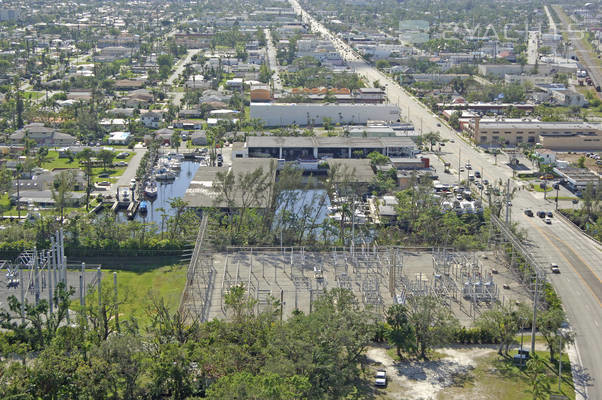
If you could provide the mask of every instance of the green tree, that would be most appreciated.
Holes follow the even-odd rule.
[[[248,372],[240,372],[231,375],[227,375],[211,385],[207,393],[207,399],[226,400],[261,399],[270,400],[283,400],[307,398],[311,385],[305,376],[294,375],[290,377],[284,377],[272,372],[256,374],[252,374]]]
[[[484,311],[479,317],[476,324],[481,329],[491,333],[495,339],[499,341],[498,354],[502,355],[502,352],[505,346],[505,354],[508,354],[509,346],[514,342],[514,337],[519,330],[521,325],[521,321],[528,321],[528,311],[523,308],[517,309],[511,304],[506,306],[498,305],[491,309]]]
[[[16,340],[25,343],[33,349],[38,350],[42,349],[49,344],[56,334],[58,329],[65,321],[70,304],[70,297],[75,293],[73,288],[66,290],[64,282],[59,282],[53,294],[53,299],[54,309],[51,313],[48,300],[42,299],[35,305],[28,302],[20,303],[15,296],[9,296],[8,301],[8,310],[4,309],[0,312],[0,327],[13,332]],[[22,315],[22,319],[17,317]]]
[[[406,352],[415,350],[416,338],[413,327],[410,323],[408,316],[408,311],[406,307],[400,304],[393,305],[387,310],[385,315],[388,328],[385,335],[390,343],[394,345],[399,359],[403,359],[402,351]]]
[[[59,175],[55,177],[51,191],[52,197],[55,202],[55,206],[60,215],[60,223],[62,224],[64,220],[64,209],[68,204],[75,181],[74,177],[72,173],[67,171],[62,171]]]
[[[86,177],[86,209],[88,212],[90,200],[90,193],[92,192],[93,188],[91,180],[92,174],[93,173],[91,160],[94,154],[94,152],[89,148],[85,148],[77,154],[77,157],[83,165],[84,173]]]
[[[97,157],[102,161],[103,166],[103,170],[106,171],[108,166],[112,166],[113,161],[115,157],[115,153],[113,151],[106,149],[102,149],[97,153]]]
[[[48,160],[48,148],[46,147],[41,147],[37,149],[36,158],[36,164],[39,168],[40,167]]]
[[[442,140],[441,136],[439,132],[429,132],[423,135],[423,140],[428,143],[429,143],[430,147],[430,149],[431,153],[434,145]]]
[[[549,381],[546,375],[546,366],[544,362],[537,354],[533,354],[533,356],[527,363],[527,373],[531,387],[531,391],[533,400],[541,400],[548,399],[551,390]]]
[[[266,63],[264,63],[260,66],[259,73],[259,81],[264,83],[268,83],[271,79],[272,73]]]
[[[459,130],[460,128],[460,124],[459,120],[462,114],[462,112],[460,111],[454,111],[451,115],[449,121],[450,124],[454,129]]]
[[[175,149],[177,153],[181,144],[181,135],[179,131],[175,131],[172,135],[171,140],[171,144],[174,149],[175,147]]]
[[[440,299],[430,296],[413,296],[408,299],[408,318],[410,323],[413,327],[416,337],[416,342],[421,358],[426,359],[426,354],[433,346],[448,343],[458,326],[458,321],[450,311],[448,307],[443,304]]]
[[[574,334],[570,333],[561,333],[561,329],[566,320],[566,316],[562,308],[556,307],[538,313],[537,318],[537,327],[539,332],[545,340],[550,354],[550,360],[553,362],[556,358],[557,351],[562,350],[566,344],[574,343]]]
[[[19,129],[23,128],[24,124],[23,119],[24,106],[20,91],[17,91],[16,104],[16,118],[17,116],[16,128]]]

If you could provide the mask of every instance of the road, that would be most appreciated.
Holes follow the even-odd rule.
[[[271,33],[269,29],[264,30],[267,42],[267,51],[268,63],[269,67],[272,72],[272,79],[274,90],[282,91],[283,87],[279,73],[279,69],[276,54],[277,56],[277,52],[272,39]]]
[[[590,375],[593,386],[577,388],[581,392],[586,392],[590,399],[602,399],[602,392],[599,387],[602,382],[602,345],[600,341],[600,324],[602,320],[602,300],[599,296],[602,292],[601,271],[602,249],[580,232],[557,218],[550,226],[537,219],[524,216],[523,210],[527,208],[534,210],[553,210],[553,203],[544,201],[542,194],[519,190],[515,195],[513,202],[514,215],[513,220],[518,222],[532,242],[531,249],[534,255],[544,266],[556,261],[562,269],[562,273],[550,279],[563,301],[569,322],[576,331],[578,355],[582,358],[570,360],[575,364],[582,366],[583,370]],[[442,158],[453,166],[462,165],[469,159],[473,168],[482,172],[484,178],[492,182],[505,181],[513,176],[512,170],[504,164],[504,156],[498,156],[496,161],[493,156],[485,153],[470,143],[464,141],[455,131],[391,79],[365,62],[347,45],[332,34],[302,9],[296,0],[289,0],[293,8],[313,29],[332,41],[339,52],[346,60],[349,66],[369,82],[377,80],[385,87],[388,98],[400,108],[402,114],[416,126],[422,127],[422,132],[436,131],[445,139],[450,140],[443,149]]]
[[[575,48],[575,52],[580,62],[588,71],[589,75],[593,81],[595,86],[602,86],[602,67],[600,66],[600,62],[596,57],[589,49],[585,47],[581,39],[584,34],[582,31],[573,31],[572,22],[563,10],[561,6],[553,6],[556,13],[562,22],[563,28],[562,26],[563,31],[567,32],[569,39]]]
[[[111,186],[111,192],[114,196],[116,193],[118,188],[125,187],[130,187],[131,179],[135,178],[138,167],[143,156],[146,153],[147,149],[138,145],[134,150],[135,154],[130,160],[126,169],[122,175],[118,179],[116,183]]]
[[[547,5],[543,7],[545,8],[544,9],[548,19],[549,28],[549,32],[555,34],[557,33],[557,29],[556,24],[551,14]]]
[[[175,80],[181,75],[184,70],[186,65],[190,63],[193,57],[201,51],[200,49],[189,49],[186,56],[178,61],[175,66],[173,71],[166,81],[166,85],[172,85]]]
[[[529,65],[533,65],[537,63],[538,58],[539,54],[539,32],[535,31],[531,31],[529,34],[527,53],[527,62]]]

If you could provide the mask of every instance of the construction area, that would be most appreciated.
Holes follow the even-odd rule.
[[[396,302],[404,304],[411,296],[435,295],[448,305],[461,322],[468,324],[482,312],[496,302],[516,301],[530,303],[529,291],[520,284],[506,266],[498,262],[493,252],[461,253],[440,249],[414,251],[407,249],[366,244],[355,248],[336,248],[322,252],[307,251],[303,248],[290,247],[232,248],[225,252],[199,252],[192,257],[188,280],[181,306],[201,320],[224,319],[226,315],[224,296],[232,286],[244,285],[248,295],[256,300],[256,312],[266,308],[274,299],[282,302],[282,317],[287,319],[296,309],[309,314],[315,300],[327,290],[334,288],[350,289],[366,310],[382,315],[387,307]]]

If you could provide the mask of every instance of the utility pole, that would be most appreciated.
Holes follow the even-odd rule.
[[[20,295],[20,310],[22,322],[22,324],[25,324],[24,300],[24,285],[22,269],[23,268],[19,267],[19,275]]]
[[[113,271],[114,294],[115,314],[116,329],[119,331],[119,320],[118,301],[118,296],[117,277],[117,273]]]
[[[35,302],[36,306],[39,302],[40,298],[40,293],[39,272],[39,264],[37,248],[35,246],[33,250],[34,273],[33,277],[34,281]]]
[[[535,355],[535,338],[536,332],[537,310],[538,292],[539,282],[539,278],[540,272],[536,270],[535,286],[535,290],[533,302],[533,317],[531,337],[531,353]]]
[[[50,313],[53,313],[53,297],[52,276],[51,268],[52,262],[51,253],[49,250],[47,253],[47,276],[48,294],[48,298]]]
[[[458,184],[460,184],[461,178],[460,174],[461,166],[461,148],[459,148],[459,152],[458,169]]]
[[[508,178],[507,182],[506,193],[506,212],[505,219],[506,225],[509,225],[510,221],[510,181]]]

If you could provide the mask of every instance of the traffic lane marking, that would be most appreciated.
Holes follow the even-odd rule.
[[[573,269],[589,289],[592,293],[597,301],[600,307],[602,307],[602,303],[601,300],[594,290],[584,278],[581,273],[577,270],[571,261],[565,256],[563,251],[544,233],[545,232],[528,218],[529,223],[534,226],[537,231],[558,251],[560,255]],[[565,244],[566,248],[570,250],[570,248]],[[590,272],[589,267],[585,264]]]

